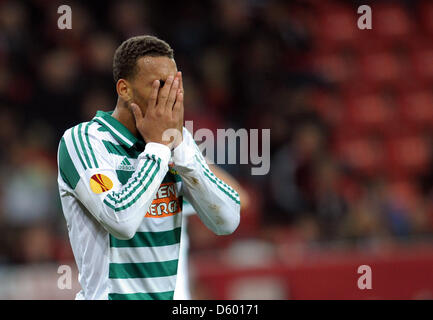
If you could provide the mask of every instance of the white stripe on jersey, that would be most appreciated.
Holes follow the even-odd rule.
[[[109,279],[111,286],[111,293],[119,293],[123,294],[136,293],[146,293],[159,292],[174,291],[175,287],[176,279],[176,275],[171,276],[162,277],[146,278],[141,278],[138,282],[136,278],[122,279]]]
[[[172,245],[152,247],[124,247],[120,248],[114,247],[110,248],[111,252],[111,256],[110,263],[123,263],[127,261],[131,263],[141,263],[156,262],[167,261],[172,259],[178,255],[180,245],[181,244],[177,243]]]

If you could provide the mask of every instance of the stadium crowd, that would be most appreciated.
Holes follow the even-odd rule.
[[[222,165],[253,195],[251,204],[244,213],[239,231],[228,238],[231,244],[242,238],[254,238],[273,243],[301,243],[307,246],[340,243],[363,246],[380,241],[395,243],[429,238],[433,232],[433,167],[432,160],[433,106],[433,48],[429,40],[433,34],[433,4],[428,1],[373,1],[373,30],[358,30],[358,1],[284,1],[268,0],[152,2],[135,1],[69,2],[73,17],[72,30],[58,30],[57,25],[59,1],[23,1],[5,0],[0,2],[0,230],[0,264],[12,264],[72,260],[65,224],[58,197],[56,156],[59,139],[65,130],[77,123],[91,119],[97,111],[114,109],[116,96],[112,75],[112,57],[117,46],[128,37],[141,34],[153,34],[168,42],[174,48],[176,63],[183,74],[186,94],[185,119],[194,121],[194,128],[271,129],[271,163],[269,175],[251,176],[251,165]],[[191,249],[206,249],[228,244],[224,241],[214,242],[191,225]]]

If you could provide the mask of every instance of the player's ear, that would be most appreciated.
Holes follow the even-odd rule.
[[[132,90],[128,81],[124,79],[119,79],[116,84],[116,90],[119,96],[120,97],[125,101],[130,101],[132,97]]]

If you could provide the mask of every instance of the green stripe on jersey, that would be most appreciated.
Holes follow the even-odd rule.
[[[139,155],[140,155],[142,151],[140,151],[133,147],[129,148],[125,148],[123,145],[117,144],[111,142],[106,140],[102,140],[103,143],[107,151],[112,154],[123,156],[127,156],[128,158],[137,159]]]
[[[88,122],[85,129],[85,135],[88,147],[90,151],[95,167],[96,168],[98,168],[99,167],[91,144],[90,143],[88,131],[90,126],[93,122]]]
[[[132,147],[137,139],[128,131],[128,129],[118,121],[110,116],[107,118],[98,115],[92,119],[96,121],[102,125],[107,127],[107,128],[112,136],[117,140],[123,143],[129,147]],[[127,135],[128,137],[124,136]]]
[[[109,263],[109,279],[120,279],[143,278],[150,278],[171,276],[176,275],[177,271],[178,263],[178,259],[174,259],[176,260],[172,260],[161,262],[135,263]]]
[[[110,300],[173,300],[174,292],[175,291],[168,291],[166,292],[142,293],[121,294],[117,293],[109,293],[108,298]]]
[[[147,189],[154,179],[155,175],[159,172],[161,159],[157,159],[157,166],[152,175],[147,181],[146,185],[142,189],[131,201],[124,205],[119,207],[118,206],[114,206],[105,199],[103,204],[105,204],[117,212],[126,209],[131,206],[138,201],[138,200]],[[128,200],[141,185],[145,181],[141,181],[142,183],[137,183],[135,186],[127,195],[120,199],[115,199],[108,193],[107,198],[113,201],[118,205],[125,202],[125,200]],[[146,180],[147,176],[155,163],[154,161],[144,175]],[[126,187],[123,193],[128,187]],[[116,196],[121,196],[120,194]]]
[[[101,125],[97,130],[101,132],[109,132],[109,130],[105,127]],[[92,121],[94,121],[93,119]]]
[[[123,185],[125,185],[131,177],[133,175],[134,171],[116,170],[117,175],[119,182]],[[161,184],[173,182],[178,182],[182,181],[180,175],[176,174],[174,174],[169,171],[164,177],[163,182],[162,180]]]
[[[152,183],[155,176],[159,169],[159,162],[157,168],[149,179],[148,175],[150,171],[151,171],[155,164],[155,162],[152,162],[143,176],[143,170],[147,167],[148,162],[146,162],[136,177],[130,181],[120,193],[110,194],[107,195],[107,198],[115,203],[115,205],[112,204],[105,199],[104,202],[105,204],[117,212],[125,209],[129,207],[135,203],[143,193],[147,190],[148,186]],[[119,205],[123,203],[131,197],[137,189],[141,187],[144,183],[147,178],[147,183],[145,184],[143,189],[139,192],[133,200],[128,203],[124,205],[119,207]]]
[[[196,159],[202,167],[204,171],[203,172],[206,177],[212,182],[222,191],[234,201],[238,204],[240,204],[240,199],[238,193],[233,189],[213,174],[210,170],[205,167],[199,157],[196,154]]]
[[[217,183],[215,180],[210,177],[206,171],[204,171],[205,176],[208,177],[209,180],[215,184],[218,188],[219,189],[223,192],[234,201],[238,204],[241,202],[232,195],[225,189],[218,184]]]
[[[117,203],[119,203],[128,198],[136,189],[133,188],[134,185],[139,186],[139,182],[143,183],[148,177],[148,175],[156,163],[151,161],[147,159],[138,173],[128,184],[123,190],[112,195],[108,195],[109,198]],[[146,168],[148,169],[146,171],[143,176],[143,173]],[[141,180],[144,178],[144,181]],[[150,166],[147,165],[150,164]]]
[[[76,138],[75,140],[75,135],[74,130],[77,129],[77,126],[71,129],[71,135],[72,139],[75,149],[77,155],[82,165],[84,170],[86,170],[86,165],[85,165],[83,160],[81,156],[81,154],[78,148]]]
[[[110,236],[110,247],[120,248],[129,247],[152,247],[172,245],[180,242],[181,228],[179,227],[169,231],[151,232],[137,232],[132,239],[126,240],[122,240],[118,239],[111,235]]]
[[[78,131],[77,133],[81,147],[83,154],[84,154],[87,165],[89,168],[93,168],[92,167],[86,148],[84,144],[82,130],[82,123],[78,125]]]
[[[179,174],[174,174],[169,171],[165,177],[163,183],[166,182],[181,182],[182,180]],[[171,180],[168,181],[164,181],[167,179],[166,178]]]
[[[64,181],[70,188],[74,189],[78,183],[80,179],[80,177],[78,173],[68,152],[66,144],[64,139],[62,136],[59,149],[59,169],[61,176]]]
[[[232,188],[217,177],[203,164],[204,162],[205,164],[204,159],[202,159],[196,155],[195,157],[200,164],[204,171],[208,173],[208,177],[209,175],[214,178],[213,179],[212,181],[216,183],[218,183],[235,197],[239,199],[239,196],[237,192]]]
[[[117,177],[119,181],[124,186],[131,177],[134,172],[135,171],[128,171],[120,170],[116,170],[117,176]]]

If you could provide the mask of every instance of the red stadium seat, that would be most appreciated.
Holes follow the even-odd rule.
[[[408,37],[412,31],[413,27],[411,21],[406,13],[406,9],[398,4],[394,3],[392,4],[380,4],[374,5],[374,9],[372,9],[373,25],[372,29],[375,34],[384,39],[391,40],[396,40],[407,41]]]
[[[399,112],[401,121],[415,128],[424,127],[431,127],[433,124],[433,92],[426,90],[420,90],[413,92],[409,92],[403,95],[401,99],[402,103]]]
[[[347,125],[357,127],[366,133],[375,132],[379,132],[383,133],[392,122],[394,118],[394,113],[392,108],[386,104],[385,100],[383,99],[381,95],[373,93],[365,93],[367,94],[352,95],[346,98],[345,103],[345,111],[344,120]]]
[[[386,51],[381,51],[383,52],[379,52],[363,55],[361,58],[361,63],[362,81],[369,81],[378,84],[392,84],[397,83],[403,75],[402,72],[402,67],[396,57],[392,54]]]
[[[411,135],[397,136],[391,139],[387,143],[387,163],[388,161],[387,169],[390,176],[400,178],[409,177],[417,174],[421,174],[428,166],[431,152],[429,145],[423,136],[413,134]]]
[[[433,82],[433,47],[429,45],[430,46],[425,45],[427,47],[412,51],[412,61],[414,72],[415,77],[423,81],[427,81]]]
[[[348,166],[362,174],[370,176],[374,176],[383,171],[384,165],[384,155],[381,141],[374,139],[370,139],[362,137],[356,138],[349,138],[341,135],[336,145],[336,155],[343,164]]]
[[[317,19],[317,23],[313,30],[316,42],[320,47],[324,44],[332,45],[343,44],[348,44],[356,42],[360,37],[360,31],[357,27],[357,17],[356,12],[353,7],[333,4],[328,6],[324,6],[317,11],[319,15]]]

